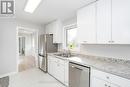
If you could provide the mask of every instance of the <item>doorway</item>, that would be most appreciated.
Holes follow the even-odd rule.
[[[22,27],[18,27],[18,38],[17,36],[18,40],[18,72],[21,72],[29,69],[34,68],[37,66],[38,53],[37,48],[38,50],[38,32],[36,30],[24,28]]]
[[[25,56],[25,37],[23,36],[19,36],[19,56]]]

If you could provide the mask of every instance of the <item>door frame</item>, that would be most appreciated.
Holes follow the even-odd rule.
[[[36,67],[38,67],[38,29],[36,29],[25,27],[17,26],[16,29],[16,57],[17,67],[16,65],[17,69],[16,71],[18,72],[19,66],[19,38],[18,40],[19,36],[18,34],[20,29],[27,31],[33,32],[34,34],[36,47],[35,48],[35,57],[36,63]]]

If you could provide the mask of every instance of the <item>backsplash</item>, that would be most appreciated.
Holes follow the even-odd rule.
[[[130,45],[80,45],[80,52],[84,54],[91,55],[99,56],[108,57],[120,59],[130,60]]]

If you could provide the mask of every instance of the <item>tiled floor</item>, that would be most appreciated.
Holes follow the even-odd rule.
[[[52,77],[49,75],[44,73],[38,69],[34,68],[35,69],[26,70],[28,71],[21,72],[15,75],[10,76],[10,83],[9,87],[66,87],[64,86]]]

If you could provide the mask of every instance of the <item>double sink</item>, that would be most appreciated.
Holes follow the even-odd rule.
[[[66,58],[74,57],[77,56],[75,54],[67,53],[58,53],[53,55]]]

